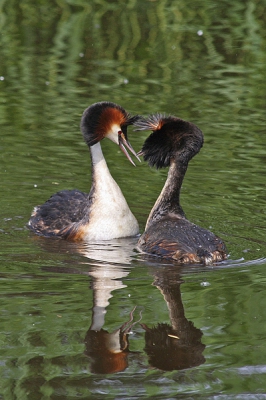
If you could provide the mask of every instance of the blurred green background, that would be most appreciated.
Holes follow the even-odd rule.
[[[0,4],[0,242],[0,267],[2,316],[0,320],[0,337],[3,354],[0,361],[4,385],[0,393],[2,399],[129,398],[223,398],[231,399],[235,396],[262,396],[265,391],[265,270],[266,242],[265,238],[266,88],[266,0],[236,1],[129,0],[26,1],[2,0]],[[139,325],[134,326],[130,347],[138,353],[129,356],[129,367],[119,374],[99,376],[91,372],[88,359],[84,355],[84,338],[89,327],[94,296],[92,272],[95,265],[102,268],[114,261],[124,271],[123,288],[115,291],[107,309],[105,330],[111,331],[122,325],[135,305],[142,308],[143,321],[149,326],[169,322],[169,312],[165,299],[152,283],[157,270],[152,264],[133,251],[134,243],[116,243],[107,248],[86,248],[40,240],[29,233],[25,227],[34,206],[42,203],[58,190],[76,188],[88,192],[90,188],[90,164],[89,153],[79,130],[80,118],[84,109],[92,103],[104,100],[116,102],[133,114],[147,115],[156,112],[172,114],[195,123],[204,132],[205,142],[201,151],[190,163],[182,189],[181,202],[188,218],[199,225],[211,229],[226,242],[230,256],[230,262],[222,268],[180,270],[181,290],[187,318],[202,330],[206,361],[202,366],[183,371],[166,372],[152,368],[144,351],[144,332]],[[143,231],[148,214],[166,179],[167,170],[153,171],[143,162],[134,168],[114,144],[103,141],[102,147],[112,174],[120,186]],[[137,152],[149,133],[130,130],[129,140]],[[119,279],[120,272],[111,279]]]

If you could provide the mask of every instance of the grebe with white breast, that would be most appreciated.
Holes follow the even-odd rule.
[[[109,102],[100,102],[92,105],[85,110],[82,116],[80,126],[85,141],[89,147],[92,161],[92,185],[89,194],[76,190],[66,190],[60,191],[53,195],[42,205],[35,207],[27,226],[36,234],[47,237],[57,237],[72,240],[82,240],[87,241],[108,240],[116,238],[133,236],[139,233],[138,223],[131,211],[118,185],[112,177],[107,165],[99,142],[106,137],[118,145],[132,164],[135,165],[126,149],[127,148],[139,159],[127,138],[127,127],[137,120],[137,116],[131,116],[119,105]]]
[[[156,114],[144,119],[138,119],[134,124],[138,130],[152,130],[151,134],[144,143],[142,149],[138,154],[143,156],[150,166],[154,166],[158,168],[169,167],[168,177],[162,190],[150,213],[146,224],[145,231],[139,239],[137,247],[139,251],[167,259],[171,259],[183,264],[200,263],[209,264],[226,259],[226,249],[222,240],[209,231],[194,224],[187,219],[180,203],[180,192],[182,184],[189,162],[199,151],[203,144],[203,135],[201,131],[196,125],[173,116],[165,116]]]

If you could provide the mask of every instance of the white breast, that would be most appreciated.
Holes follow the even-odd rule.
[[[137,221],[129,208],[120,188],[112,177],[102,153],[100,143],[98,143],[91,147],[91,152],[94,171],[93,172],[93,177],[95,184],[95,189],[93,195],[93,201],[91,206],[89,223],[85,229],[85,235],[84,239],[89,241],[94,240],[109,240],[115,238],[133,236],[137,235],[139,233],[139,229]]]

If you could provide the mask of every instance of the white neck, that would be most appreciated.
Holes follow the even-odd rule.
[[[92,163],[94,166],[101,161],[104,161],[105,165],[106,164],[105,160],[100,143],[101,142],[99,142],[94,145],[90,147]]]
[[[90,210],[90,215],[88,224],[86,228],[85,240],[108,240],[121,237],[134,236],[139,232],[137,221],[131,212],[123,195],[119,187],[111,175],[102,152],[100,142],[90,147],[92,163],[93,172],[92,170],[93,189],[91,193],[91,198],[92,202]]]

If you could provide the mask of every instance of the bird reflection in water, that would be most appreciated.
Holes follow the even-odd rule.
[[[103,329],[109,301],[112,296],[112,292],[126,287],[122,281],[130,272],[130,265],[135,254],[133,251],[137,238],[125,238],[123,239],[115,239],[111,241],[103,241],[96,244],[91,243],[87,244],[81,243],[69,243],[62,241],[53,241],[53,247],[49,242],[49,251],[78,253],[90,260],[89,269],[83,270],[82,265],[88,266],[87,262],[81,262],[79,266],[59,268],[48,268],[57,272],[81,274],[91,277],[91,283],[90,288],[93,292],[93,298],[91,324],[86,334],[84,342],[85,346],[84,354],[89,357],[91,372],[99,374],[108,374],[120,372],[126,369],[128,365],[129,343],[129,337],[132,327],[141,320],[141,312],[138,320],[134,322],[134,314],[136,307],[129,313],[128,320],[123,323],[120,327],[111,332]],[[43,248],[47,242],[47,239],[38,239]]]
[[[91,371],[95,373],[103,373],[101,374],[120,372],[126,369],[128,365],[129,342],[128,338],[132,328],[139,320],[133,323],[133,314],[136,308],[136,305],[130,313],[129,320],[125,322],[122,326],[112,332],[109,332],[103,329],[106,309],[109,304],[109,300],[112,296],[112,291],[126,287],[122,282],[122,278],[130,273],[117,265],[108,266],[104,265],[99,265],[92,268],[89,274],[92,278],[91,288],[93,291],[93,308],[91,325],[87,333],[85,340],[86,349],[85,354],[91,358]]]
[[[201,343],[202,333],[200,329],[194,327],[193,323],[186,318],[182,301],[180,286],[182,282],[179,272],[170,265],[152,265],[153,284],[161,291],[169,311],[170,324],[157,322],[154,327],[149,327],[142,319],[141,313],[134,307],[123,324],[112,332],[103,329],[105,322],[105,318],[110,299],[113,291],[126,288],[123,279],[128,276],[132,267],[132,261],[135,255],[134,250],[136,239],[118,239],[107,243],[103,242],[96,245],[70,244],[63,241],[53,241],[53,248],[50,241],[46,250],[60,252],[68,252],[78,253],[86,257],[89,262],[83,259],[72,268],[70,266],[62,268],[55,267],[43,268],[58,272],[67,273],[82,274],[91,277],[91,289],[93,293],[93,299],[91,323],[85,337],[85,349],[84,354],[90,358],[90,368],[93,373],[106,374],[121,372],[128,367],[128,356],[133,353],[129,350],[129,336],[134,325],[139,323],[145,331],[145,346],[144,350],[148,356],[149,363],[151,367],[166,371],[187,369],[201,365],[206,361],[203,355],[205,345]],[[43,239],[40,242],[43,248],[49,240]],[[136,304],[138,308],[146,305]],[[56,242],[60,248],[55,248]],[[134,314],[136,314],[136,321],[134,321]]]
[[[178,273],[170,267],[156,269],[156,273],[153,273],[155,279],[153,285],[157,287],[161,292],[167,305],[171,324],[159,323],[153,327],[149,327],[144,323],[140,323],[145,331],[145,351],[149,358],[149,364],[153,367],[166,371],[179,370],[195,367],[204,363],[205,359],[202,353],[205,349],[205,345],[201,343],[202,333],[200,329],[194,327],[193,323],[186,318],[182,301],[180,286],[182,282]]]

